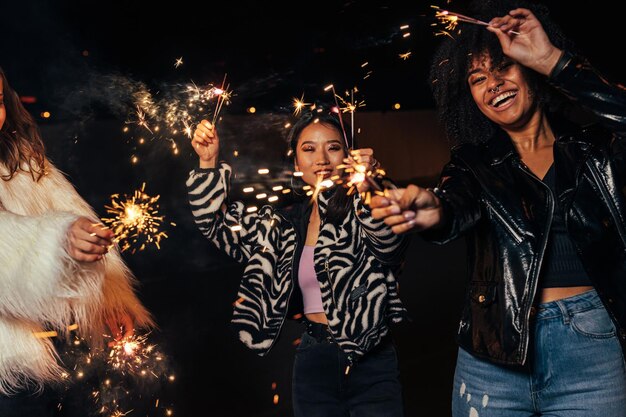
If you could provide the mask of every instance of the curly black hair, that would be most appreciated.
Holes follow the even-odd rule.
[[[440,119],[445,129],[448,139],[455,145],[463,143],[482,143],[492,137],[498,127],[480,112],[473,99],[467,81],[468,70],[472,57],[486,53],[490,56],[494,67],[501,64],[505,58],[497,37],[482,26],[478,25],[459,23],[459,33],[449,37],[445,37],[433,56],[430,69],[429,80]],[[508,0],[474,0],[470,5],[467,14],[478,19],[489,22],[493,17],[506,15],[510,10],[520,7],[530,9],[538,18],[552,43],[559,48],[577,53],[574,44],[566,38],[558,26],[549,17],[549,11],[545,5],[535,2]],[[522,66],[525,77],[541,108],[547,111],[554,111],[563,108],[567,101],[552,87],[547,82],[546,77]]]

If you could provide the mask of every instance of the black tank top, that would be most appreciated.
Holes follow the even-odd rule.
[[[564,219],[563,209],[556,198],[554,163],[549,169],[542,181],[550,188],[555,203],[552,223],[543,263],[542,274],[538,285],[542,288],[584,286],[591,286],[592,283],[582,264],[575,247],[567,231]]]

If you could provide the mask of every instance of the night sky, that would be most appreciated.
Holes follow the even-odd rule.
[[[101,2],[34,0],[22,2],[2,2],[2,53],[0,63],[21,95],[37,96],[38,103],[33,110],[44,108],[54,112],[49,122],[65,117],[68,111],[76,118],[78,109],[65,101],[69,92],[92,84],[94,77],[105,77],[112,74],[146,84],[156,90],[168,83],[220,84],[225,74],[235,94],[228,113],[243,113],[248,106],[255,106],[259,112],[274,112],[289,106],[293,97],[324,99],[323,86],[333,83],[339,93],[358,86],[368,111],[387,111],[398,101],[404,110],[433,107],[426,77],[429,56],[438,39],[434,35],[432,3],[398,1],[314,1],[308,2],[254,1],[193,2],[186,0],[174,1],[163,7],[155,7],[148,1],[121,1]],[[610,12],[605,8],[588,8],[549,0],[553,16],[605,74],[618,77],[620,73],[609,56],[602,56],[597,42],[608,42],[611,46],[622,37],[618,22],[609,20]],[[82,105],[106,114],[108,105],[95,95],[84,98]],[[178,57],[183,57],[183,65],[175,69],[174,64]],[[410,51],[412,55],[404,61],[398,55]],[[455,10],[455,2],[438,6]],[[462,11],[465,4],[459,0],[457,10]]]

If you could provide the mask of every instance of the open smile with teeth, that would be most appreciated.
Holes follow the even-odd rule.
[[[330,175],[332,171],[328,170],[319,170],[321,171],[317,171],[314,173],[318,176],[325,176]]]
[[[518,90],[510,90],[502,93],[493,98],[490,102],[490,106],[496,107],[496,108],[509,101],[513,98],[518,94]]]

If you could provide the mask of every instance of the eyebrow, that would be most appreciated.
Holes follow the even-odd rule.
[[[340,143],[342,142],[338,139],[329,139],[331,140],[327,140],[326,143]],[[317,144],[317,142],[315,141],[303,141],[301,144],[301,146],[307,144]]]

